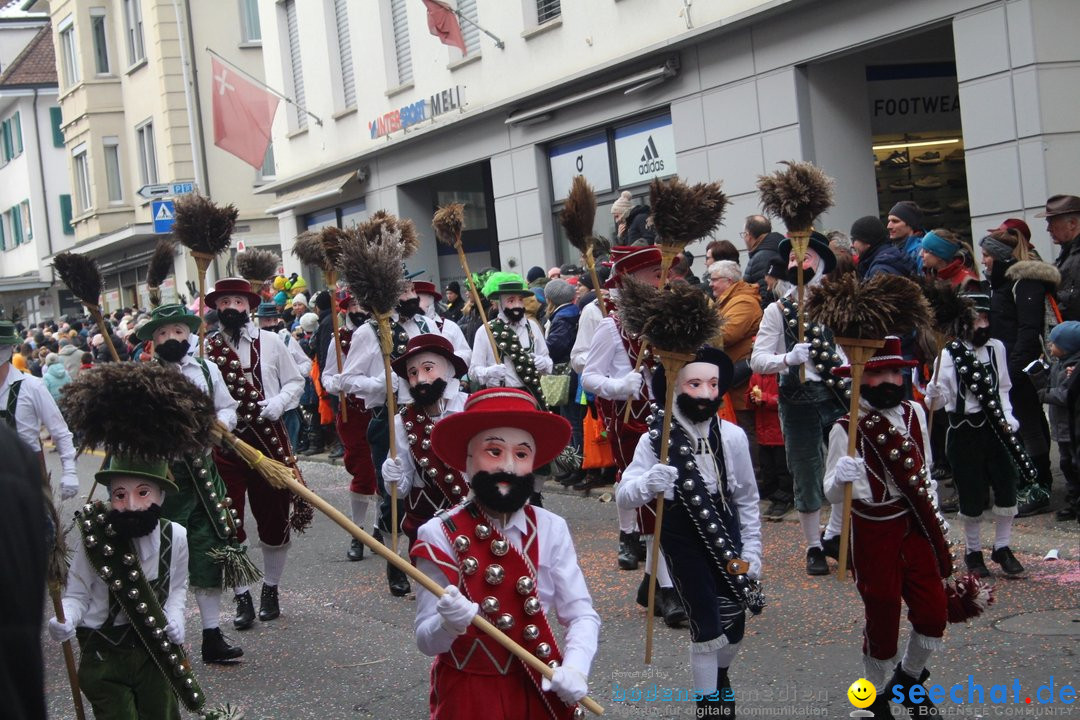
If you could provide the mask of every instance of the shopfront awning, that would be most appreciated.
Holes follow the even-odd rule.
[[[43,280],[36,274],[32,275],[0,278],[0,294],[18,292],[43,290],[49,288],[51,283]]]
[[[352,182],[360,182],[360,173],[356,170],[352,170],[347,173],[329,178],[320,182],[313,183],[289,192],[277,195],[275,203],[265,211],[270,215],[277,215],[289,210],[311,203],[333,199],[343,195]]]

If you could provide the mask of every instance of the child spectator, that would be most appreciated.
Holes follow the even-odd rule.
[[[1046,401],[1049,405],[1049,416],[1052,438],[1059,445],[1060,467],[1066,483],[1066,505],[1056,513],[1056,520],[1063,521],[1077,519],[1080,514],[1080,476],[1076,462],[1076,446],[1072,443],[1070,433],[1070,413],[1075,413],[1075,408],[1071,409],[1068,399],[1071,387],[1077,384],[1073,371],[1080,360],[1080,321],[1066,321],[1054,327],[1049,336],[1049,351],[1054,360],[1049,373],[1049,384]]]
[[[780,425],[778,409],[778,380],[776,374],[752,373],[746,393],[748,406],[754,409],[760,469],[759,488],[760,496],[769,498],[770,504],[762,516],[769,521],[779,521],[794,508],[793,478],[788,468],[783,434]]]

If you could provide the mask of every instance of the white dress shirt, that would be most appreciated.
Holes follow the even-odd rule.
[[[62,466],[61,486],[78,487],[76,456],[71,433],[54,399],[41,379],[21,371],[9,364],[6,376],[0,384],[0,407],[6,411],[9,398],[10,387],[15,382],[21,381],[15,412],[15,429],[20,439],[35,453],[41,452],[40,429],[43,424],[48,430],[58,451]]]
[[[538,560],[536,570],[537,594],[546,615],[553,609],[560,624],[566,629],[563,647],[563,665],[575,668],[587,677],[597,648],[600,619],[594,608],[576,553],[567,522],[561,517],[539,507],[535,508]],[[414,625],[418,648],[426,655],[433,656],[449,651],[456,637],[444,628],[436,608],[437,597],[422,588],[417,593],[417,612]],[[457,556],[442,528],[442,520],[435,516],[418,529],[418,542],[426,542],[453,558]],[[511,515],[505,526],[497,518],[491,518],[491,525],[520,551],[528,523],[523,509]],[[444,569],[430,560],[419,557],[416,567],[441,585],[446,577]],[[446,584],[459,584],[460,578],[451,578]]]
[[[417,471],[412,453],[408,451],[409,445],[402,415],[398,414],[394,420],[394,425],[396,437],[396,446],[399,450],[397,457],[403,468],[402,478],[398,485],[399,496],[403,496],[409,493],[413,487],[422,488],[427,485],[423,473]],[[434,423],[449,415],[463,411],[468,395],[460,391],[460,381],[455,378],[450,378],[447,382],[447,387],[443,395],[444,401],[440,402],[442,412],[436,416],[430,416]]]
[[[766,308],[757,332],[750,359],[750,365],[753,371],[762,374],[777,374],[786,372],[789,367],[784,360],[787,350],[785,335],[785,319],[779,302],[773,302]],[[814,357],[810,357],[805,364],[805,380],[812,382],[821,382],[822,378],[815,369]],[[842,364],[847,364],[846,356],[839,345],[834,344],[835,352],[839,354]],[[794,288],[788,296],[795,293]],[[805,341],[811,341],[810,336]]]
[[[454,349],[454,353],[468,364],[471,360],[472,350],[460,327],[454,321],[444,318],[439,318],[435,312],[432,304],[424,315],[424,319],[433,333],[441,335],[450,341]]]
[[[282,411],[298,406],[299,399],[302,393],[304,384],[303,379],[290,353],[279,336],[274,331],[260,330],[254,323],[249,322],[242,328],[238,347],[234,347],[246,377],[251,381],[252,355],[252,340],[258,336],[260,342],[261,380],[265,400],[280,405]],[[222,332],[221,337],[232,347],[231,341],[226,333]]]
[[[230,431],[235,429],[237,422],[238,403],[230,393],[217,364],[204,358],[203,361],[208,371],[213,388],[212,398],[217,419]],[[199,361],[190,352],[177,363],[162,363],[177,368],[189,380],[206,393],[211,394],[206,385],[206,379]]]
[[[1001,341],[991,338],[985,345],[973,349],[971,343],[963,343],[968,349],[972,349],[978,362],[983,365],[988,365],[991,361],[990,352],[994,353],[994,366],[997,374],[998,398],[1005,418],[1015,431],[1019,426],[1013,414],[1009,393],[1012,385],[1008,369],[1006,351]],[[929,400],[932,411],[943,407],[950,413],[958,411],[956,406],[959,395],[957,373],[951,353],[947,348],[942,350],[938,368],[927,389],[932,396]],[[974,393],[965,387],[963,414],[982,413],[983,409]]]
[[[304,352],[300,345],[299,341],[286,330],[282,330],[277,333],[286,346],[296,365],[300,374],[304,378],[309,378],[313,362]]]
[[[110,600],[108,587],[96,572],[88,559],[79,533],[74,533],[77,537],[75,550],[68,574],[68,582],[62,601],[66,620],[77,627],[100,629],[108,615]],[[174,521],[171,526],[172,540],[170,560],[169,592],[163,607],[168,619],[183,627],[188,583],[188,564],[189,554],[186,529]],[[134,545],[138,554],[141,569],[148,582],[158,578],[161,531],[156,531],[134,540]],[[129,624],[129,619],[121,610],[114,621],[114,626]]]
[[[580,313],[577,334],[570,355],[571,368],[580,375],[585,367],[587,357],[597,328],[603,318],[598,302],[594,300],[585,306]],[[616,291],[611,291],[614,297]]]
[[[750,575],[755,578],[760,578],[762,550],[758,491],[745,433],[739,426],[724,420],[716,419],[720,424],[721,442],[728,486],[737,511],[743,547],[742,556],[751,566]],[[646,488],[645,475],[658,461],[649,436],[645,433],[638,442],[633,459],[616,486],[616,503],[620,509],[634,509],[645,505],[656,497]],[[696,452],[703,443],[696,443],[694,458],[706,488],[711,493],[717,492],[719,475],[712,453],[707,449],[703,452]],[[703,423],[692,423],[682,417],[676,407],[672,412],[691,439],[707,439],[710,420]],[[674,499],[673,489],[664,493],[667,500]]]
[[[543,333],[537,322],[527,316],[515,324],[510,323],[501,310],[497,317],[511,330],[515,333],[523,349],[531,352],[534,358],[534,364],[540,375],[550,373],[554,367]],[[489,369],[496,365],[494,356],[490,342],[476,342],[472,352],[469,374],[470,378],[487,387],[498,386],[498,382],[488,382]],[[505,379],[502,386],[519,388],[525,386],[513,366],[513,362],[508,353],[500,350],[501,364],[506,368]]]
[[[339,377],[341,371],[337,359],[336,338],[332,338],[327,351],[325,361],[326,367],[320,369],[319,382],[327,393],[334,394],[341,392]],[[352,341],[358,340],[355,333],[357,329],[347,315],[341,329],[353,331]],[[343,348],[343,361],[347,358],[348,349]],[[349,350],[352,347],[350,343]]]
[[[608,400],[626,400],[637,397],[639,393],[627,394],[620,386],[620,379],[635,370],[612,317],[603,318],[593,333],[591,346],[588,352],[581,375],[581,386],[588,392]],[[644,363],[639,370],[643,375],[644,380],[648,384],[650,374]]]

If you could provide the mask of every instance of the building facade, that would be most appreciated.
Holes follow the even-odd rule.
[[[57,98],[57,81],[52,36],[47,14],[22,10],[19,3],[11,3],[0,9],[0,307],[3,317],[33,323],[54,316],[56,297],[50,290],[53,275],[43,259],[67,247],[73,240],[71,228],[63,224],[62,209],[70,193]]]
[[[239,210],[236,238],[252,246],[276,246],[277,226],[264,212],[269,201],[254,190],[274,177],[272,154],[260,172],[213,145],[211,49],[247,73],[262,75],[262,46],[255,1],[215,3],[174,0],[103,0],[91,4],[80,0],[53,0],[48,3],[56,46],[64,140],[72,187],[70,222],[75,234],[74,250],[96,258],[105,280],[102,308],[147,307],[146,266],[161,234],[155,232],[155,210],[159,220],[168,217],[168,207],[156,206],[149,187],[168,185],[164,198],[189,186],[221,204],[234,204]],[[164,301],[194,298],[195,267],[184,252],[176,257],[174,276],[162,288]],[[78,303],[65,291],[60,292],[61,312],[78,311]],[[227,256],[210,268],[209,282],[229,271]]]
[[[574,174],[583,173],[597,191],[602,211],[624,188],[645,203],[651,178],[676,174],[692,182],[721,180],[733,203],[718,237],[735,238],[746,215],[759,211],[756,178],[792,158],[814,161],[836,180],[836,207],[819,222],[824,229],[846,229],[862,214],[885,214],[898,199],[913,199],[925,209],[930,227],[949,227],[975,240],[1006,216],[1027,217],[1036,229],[1034,243],[1046,258],[1054,254],[1033,215],[1053,192],[1080,192],[1080,172],[1073,161],[1080,138],[1075,85],[1080,78],[1077,48],[1068,31],[1080,20],[1080,4],[1064,0],[753,0],[682,5],[641,0],[564,1],[550,0],[457,0],[457,9],[498,40],[463,21],[466,55],[430,35],[423,3],[401,1],[281,0],[260,4],[266,79],[319,119],[291,107],[278,115],[273,132],[279,179],[265,187],[284,249],[304,229],[351,222],[381,208],[415,219],[425,242],[414,264],[440,283],[462,276],[454,255],[436,245],[427,221],[436,206],[452,200],[467,202],[467,247],[473,269],[491,265],[514,271],[576,260],[562,238],[557,216]],[[610,236],[614,229],[606,212],[598,213],[596,232]]]

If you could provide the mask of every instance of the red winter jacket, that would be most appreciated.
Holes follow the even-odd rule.
[[[747,407],[755,409],[755,424],[758,444],[765,446],[783,446],[784,440],[778,414],[778,382],[776,373],[765,375],[758,373],[753,373],[748,383],[746,395]],[[758,386],[761,390],[761,402],[755,401],[752,391]]]

